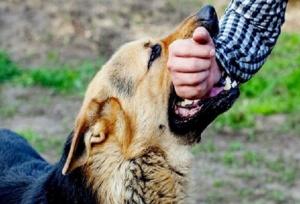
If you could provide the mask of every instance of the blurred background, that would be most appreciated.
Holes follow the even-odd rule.
[[[44,157],[53,163],[58,159],[65,139],[72,129],[75,117],[79,109],[86,86],[93,75],[116,49],[125,42],[145,36],[158,36],[168,33],[179,22],[206,3],[213,4],[221,17],[228,2],[224,0],[154,0],[150,1],[126,0],[0,0],[0,127],[13,129],[27,138]],[[242,95],[231,110],[220,117],[204,134],[201,143],[193,148],[195,156],[193,175],[196,186],[190,194],[197,199],[198,203],[230,203],[293,204],[300,203],[300,56],[300,0],[290,0],[283,32],[270,58],[258,74],[248,83],[242,86]]]

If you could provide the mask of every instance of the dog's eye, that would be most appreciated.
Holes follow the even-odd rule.
[[[144,47],[147,48],[149,48],[151,44],[151,42],[149,40],[148,42],[144,43]]]
[[[149,70],[152,64],[156,59],[160,57],[162,49],[161,46],[162,45],[156,44],[152,46],[151,47],[151,53],[148,63],[148,68]]]

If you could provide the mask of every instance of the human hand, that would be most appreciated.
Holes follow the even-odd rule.
[[[199,99],[204,97],[209,94],[215,84],[220,80],[221,76],[221,72],[215,58],[215,46],[211,37],[208,31],[204,27],[200,27],[195,30],[191,39],[177,40],[172,43],[169,47],[169,56],[167,66],[170,71],[173,84],[174,84],[175,90],[178,96],[187,99]]]

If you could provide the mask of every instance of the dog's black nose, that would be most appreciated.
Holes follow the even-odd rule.
[[[215,37],[218,33],[219,32],[218,17],[216,11],[214,7],[210,5],[206,5],[197,12],[196,16],[199,23],[199,26],[202,26],[206,28],[209,32],[212,37]]]

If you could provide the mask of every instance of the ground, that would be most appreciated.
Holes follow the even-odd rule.
[[[201,6],[201,2],[193,0],[155,0],[150,3],[146,1],[88,0],[61,1],[57,0],[50,1],[36,0],[6,0],[0,2],[0,49],[8,53],[17,64],[24,69],[34,70],[43,67],[51,68],[65,63],[70,64],[84,60],[106,59],[118,46],[127,41],[148,35],[159,36],[174,28],[174,25]],[[274,203],[293,204],[300,203],[300,150],[300,137],[297,126],[300,120],[297,113],[283,113],[256,115],[251,118],[252,126],[234,128],[218,121],[204,133],[201,144],[194,147],[195,156],[193,170],[193,174],[195,186],[190,194],[201,203]],[[10,83],[0,84],[0,127],[10,128],[22,134],[51,162],[55,162],[60,154],[63,142],[72,129],[75,117],[81,104],[82,92],[63,92],[50,88],[45,88],[38,86],[20,86],[17,80]],[[286,18],[284,32],[300,33],[299,17],[300,3],[292,0]],[[218,7],[218,12],[222,14],[226,1],[210,1]],[[242,106],[245,101],[242,97],[236,106]]]

